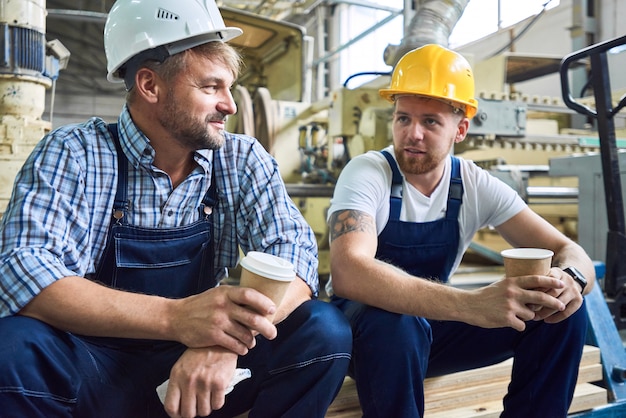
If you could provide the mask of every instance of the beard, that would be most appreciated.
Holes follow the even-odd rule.
[[[164,110],[156,116],[158,121],[182,146],[195,150],[205,149],[214,150],[221,148],[225,140],[223,131],[212,132],[210,129],[210,121],[223,120],[228,116],[220,112],[208,115],[203,120],[196,118],[187,111],[174,97],[174,93],[170,90],[168,93]]]
[[[423,154],[418,157],[420,158],[412,158],[400,150],[394,149],[396,159],[401,170],[405,174],[409,174],[416,175],[428,173],[438,167],[442,160],[443,160],[447,157],[448,153],[442,154]]]
[[[426,153],[419,154],[414,156],[412,154],[404,152],[403,148],[399,148],[394,145],[394,153],[400,169],[404,174],[415,175],[425,174],[433,171],[438,168],[445,159],[449,157],[452,148],[454,144],[454,137],[449,138],[448,147],[442,148],[441,147],[433,148]]]

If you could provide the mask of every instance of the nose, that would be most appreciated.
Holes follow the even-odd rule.
[[[237,110],[237,106],[230,90],[225,90],[225,92],[220,100],[217,105],[217,110],[226,115],[231,115],[235,114]]]
[[[424,138],[424,130],[422,126],[419,122],[414,122],[409,125],[408,130],[408,135],[409,135],[411,139],[418,140],[423,140]]]

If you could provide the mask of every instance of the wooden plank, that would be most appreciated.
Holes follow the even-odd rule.
[[[436,391],[429,391],[425,392],[425,412],[432,411],[447,410],[466,406],[470,406],[494,400],[501,400],[507,392],[510,380],[508,376],[504,379],[484,383],[480,382],[464,387],[455,387],[450,389],[440,388]],[[602,380],[602,365],[597,363],[595,364],[585,365],[580,367],[577,385]]]
[[[503,410],[501,399],[455,409],[450,409],[433,412],[425,412],[425,418],[498,418]],[[589,383],[583,383],[576,386],[573,400],[568,413],[574,413],[579,412],[603,405],[607,404],[607,391],[604,389]]]
[[[499,415],[502,410],[501,401],[507,389],[512,361],[508,360],[499,364],[425,380],[425,394],[426,402],[425,409],[428,417],[447,417],[454,418],[453,412],[458,410],[463,418],[490,416],[489,413]],[[570,413],[589,409],[607,403],[607,395],[606,390],[587,383],[601,381],[603,369],[600,360],[600,351],[597,347],[585,346],[583,351],[575,395],[570,409]],[[361,411],[356,390],[356,385],[353,379],[347,377],[338,395],[326,414],[327,418],[356,418],[361,416]],[[466,415],[470,413],[484,415]]]
[[[339,417],[343,415],[339,415],[344,411],[357,410],[360,412],[360,404],[358,398],[355,381],[351,377],[346,377],[342,386],[338,394],[333,402],[328,409],[326,416]]]
[[[583,411],[607,404],[608,400],[608,394],[607,390],[598,386],[588,383],[576,385],[573,401],[568,412],[569,414]]]
[[[501,398],[494,400],[490,400],[480,403],[476,403],[459,407],[448,407],[435,410],[426,409],[425,414],[425,418],[477,418],[498,417],[503,410]],[[600,387],[589,383],[579,383],[576,387],[573,400],[569,410],[570,414],[587,410],[604,405],[608,402],[606,389]],[[341,406],[333,404],[326,415],[327,418],[358,418],[362,415],[356,394],[356,389],[353,381],[348,383],[347,388],[352,391],[352,403],[342,403]],[[349,394],[344,393],[344,396]]]
[[[497,381],[504,379],[509,379],[513,361],[510,359],[497,364],[476,369],[453,373],[442,376],[429,378],[425,379],[424,384],[425,392],[431,393],[439,389],[449,390],[458,387],[462,388],[479,383]],[[588,346],[584,346],[581,362],[581,366],[600,363],[600,353],[598,347]]]
[[[430,392],[425,392],[425,412],[434,411],[445,411],[472,405],[477,405],[494,400],[501,400],[507,392],[508,380],[501,380],[488,383],[480,383],[472,384],[464,388],[456,388],[450,391],[440,390],[434,393]]]

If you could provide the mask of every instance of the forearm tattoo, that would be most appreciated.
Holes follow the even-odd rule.
[[[372,218],[364,212],[356,210],[344,210],[342,211],[334,212],[331,216],[329,221],[330,233],[330,242],[347,233],[355,231],[376,234],[375,227]]]

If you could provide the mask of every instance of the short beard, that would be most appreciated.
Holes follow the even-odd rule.
[[[224,132],[221,130],[216,133],[212,133],[209,129],[210,121],[223,120],[228,116],[220,112],[209,115],[202,122],[192,116],[183,108],[177,102],[171,89],[167,95],[165,108],[163,112],[157,116],[159,123],[184,147],[195,150],[207,149],[212,150],[216,150],[222,147],[225,141]]]
[[[405,158],[405,154],[397,150],[394,150],[395,152],[396,159],[401,170],[405,174],[415,175],[424,174],[430,172],[436,168],[441,161],[441,159],[436,158],[430,154],[428,154],[422,159],[418,161],[417,160]]]

